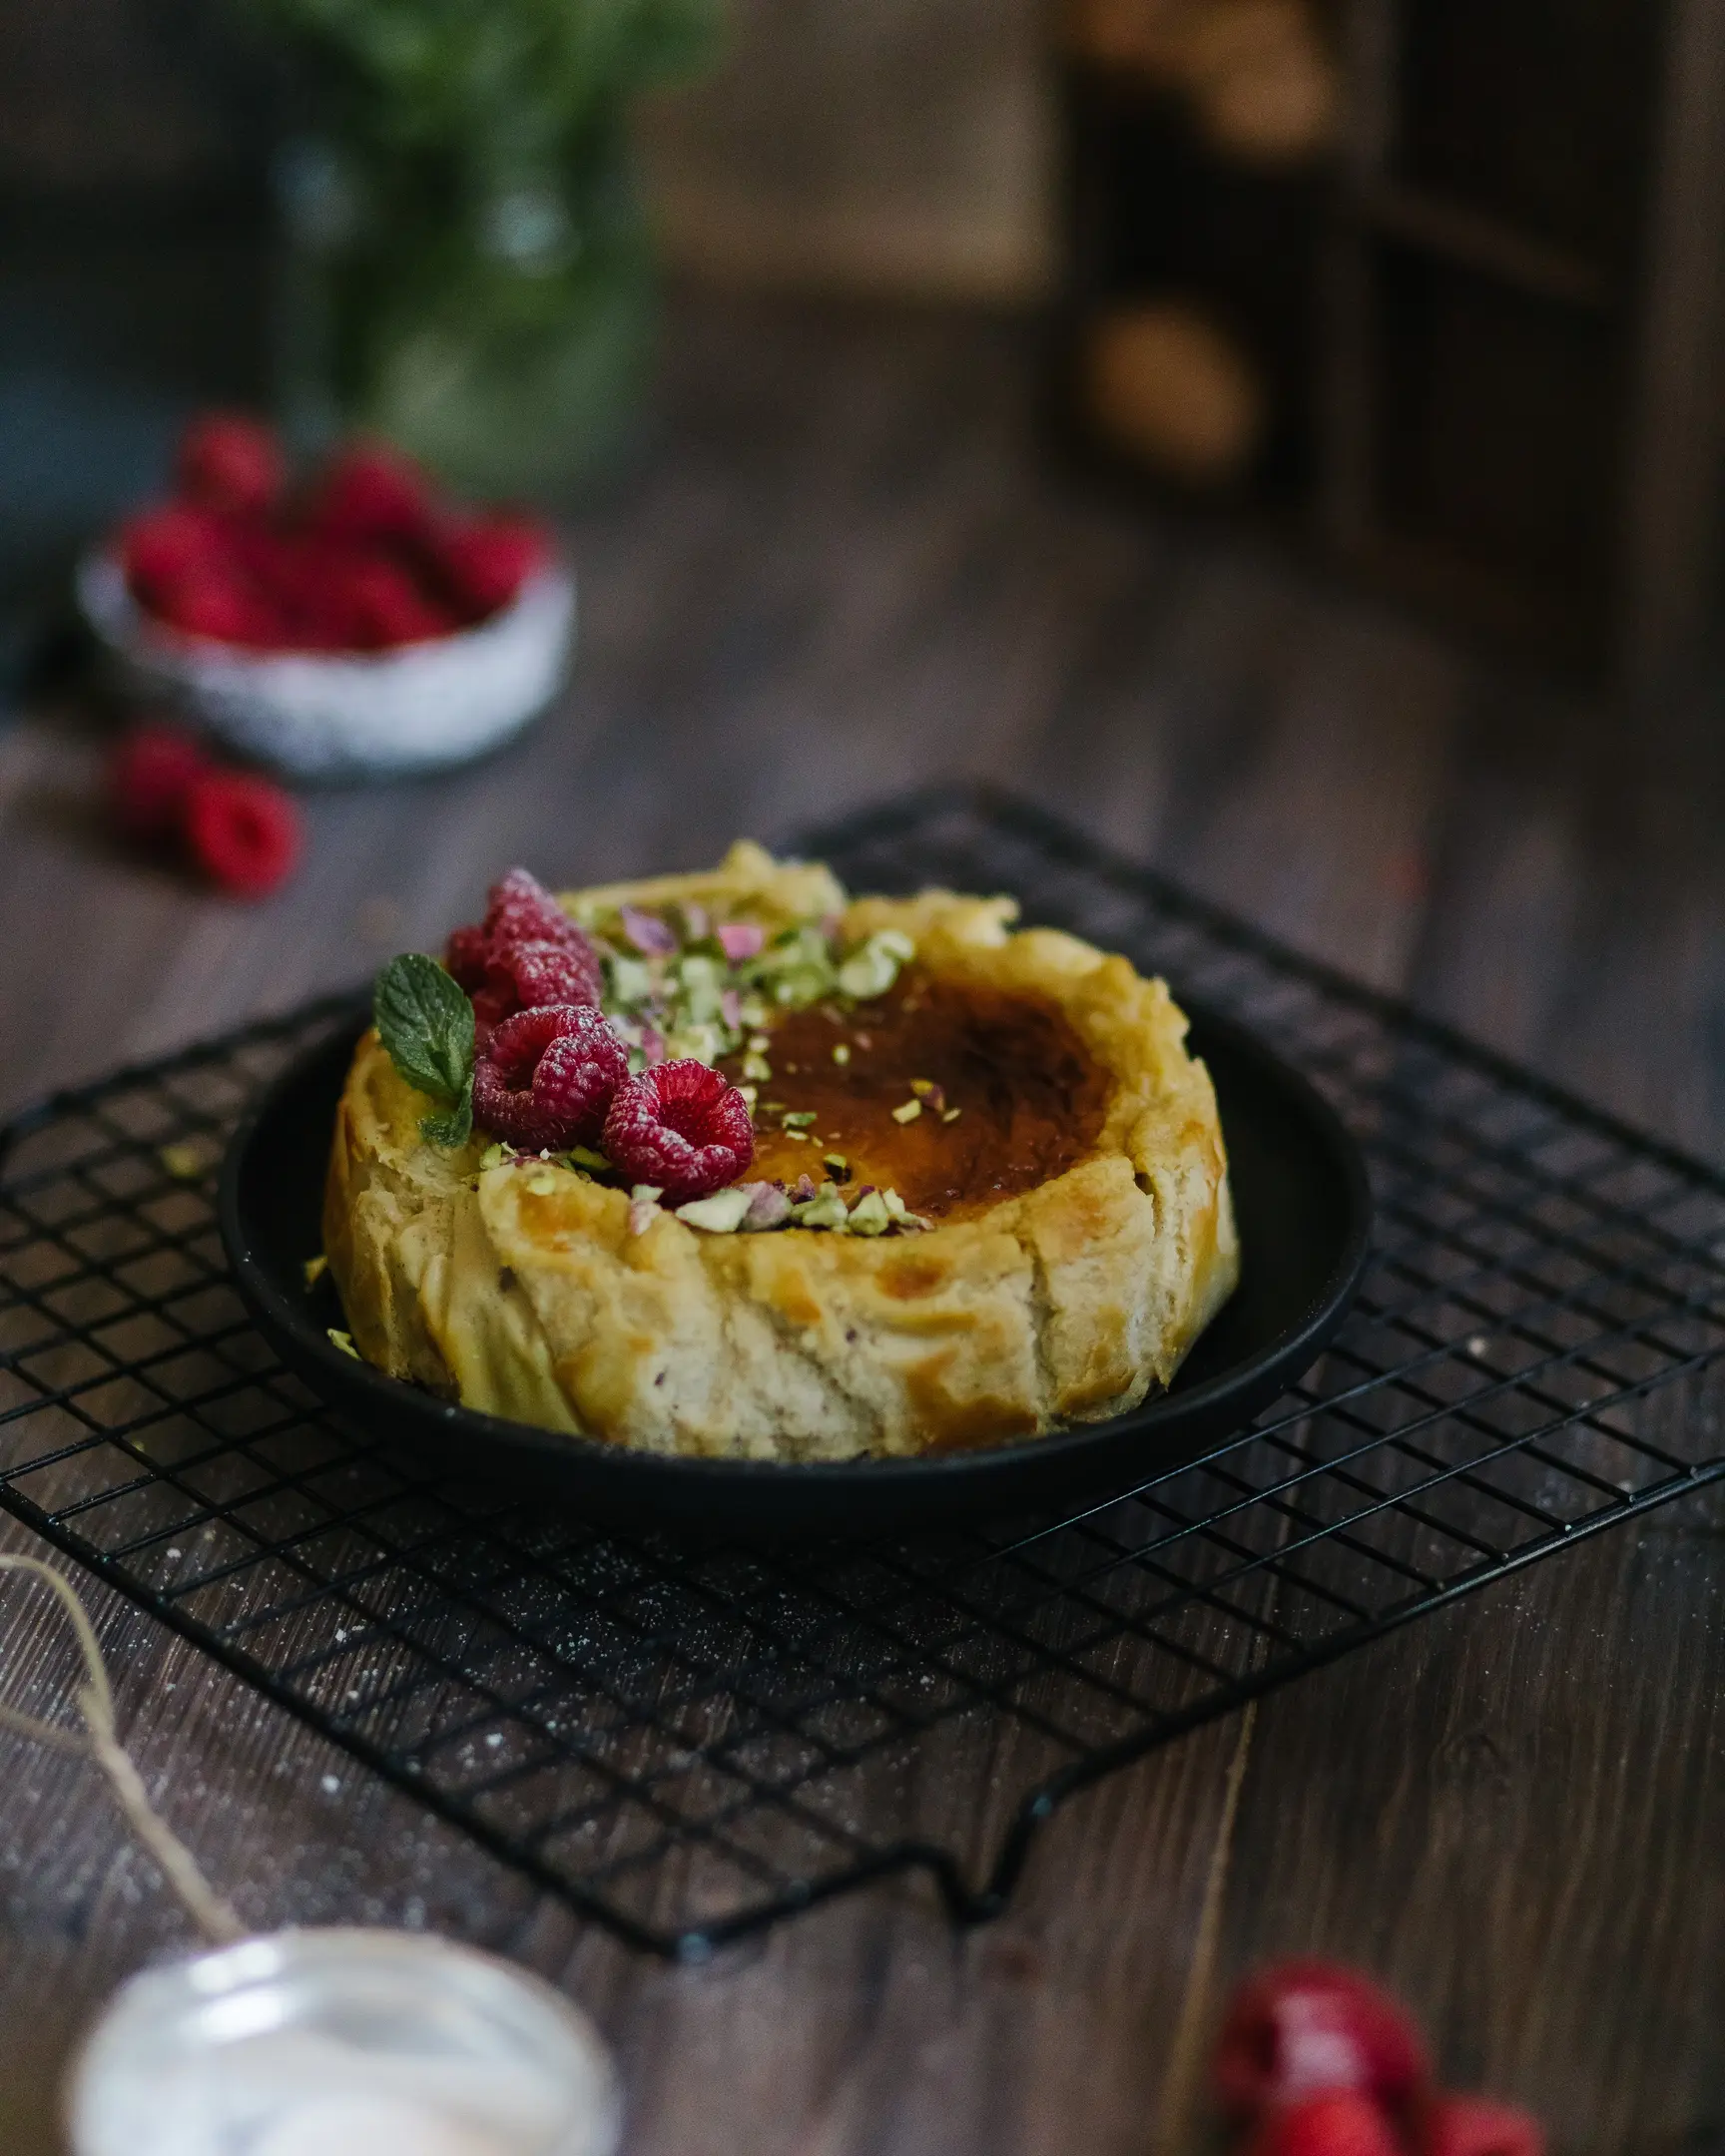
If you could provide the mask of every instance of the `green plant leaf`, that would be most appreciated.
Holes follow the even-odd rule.
[[[424,1134],[436,1144],[463,1144],[471,1127],[471,1092],[475,1047],[474,1016],[466,994],[442,967],[423,954],[409,953],[392,958],[378,973],[373,994],[373,1012],[379,1035],[398,1073],[409,1084],[429,1096],[446,1115],[425,1119]]]

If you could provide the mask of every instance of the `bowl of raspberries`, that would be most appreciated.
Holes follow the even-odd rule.
[[[359,439],[339,446],[317,469],[295,475],[272,429],[240,413],[207,412],[192,421],[179,444],[174,498],[136,513],[80,563],[77,595],[88,623],[138,692],[173,705],[242,754],[308,780],[390,776],[456,764],[498,745],[549,704],[565,677],[575,628],[575,585],[544,524],[513,512],[469,509],[440,496],[422,471],[387,445]]]

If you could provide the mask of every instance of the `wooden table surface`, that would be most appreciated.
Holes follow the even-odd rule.
[[[261,907],[225,903],[110,848],[92,811],[100,733],[78,709],[37,710],[0,735],[0,1107],[360,976],[391,949],[434,943],[510,859],[564,884],[708,860],[739,830],[770,836],[934,777],[974,772],[1014,786],[1279,932],[1708,1156],[1725,1152],[1720,730],[1703,704],[1630,722],[1513,677],[1226,532],[1157,521],[1050,474],[1027,449],[1034,380],[1021,331],[969,320],[691,301],[675,317],[663,433],[637,482],[574,526],[585,613],[577,681],[564,707],[501,760],[458,778],[312,798],[308,868]],[[1221,1984],[1263,1954],[1334,1953],[1381,1970],[1431,2022],[1449,2076],[1539,2108],[1565,2153],[1725,2149],[1725,1657],[1718,1506],[1691,1499],[1535,1567],[1120,1774],[1054,1820],[1008,1916],[963,1936],[910,1885],[851,1897],[698,1969],[643,1960],[566,1913],[113,1595],[88,1587],[146,1786],[250,1923],[349,1920],[422,1924],[519,1956],[589,2006],[619,2048],[632,2154],[1101,2156],[1204,2145],[1182,2058]],[[116,1981],[189,1930],[92,1770],[0,1737],[0,2150],[26,2156],[56,2148],[54,2083],[69,2047]],[[69,1674],[38,1597],[0,1591],[0,1696],[20,1705]]]

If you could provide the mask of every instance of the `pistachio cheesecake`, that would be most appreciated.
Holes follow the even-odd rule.
[[[386,966],[338,1108],[325,1202],[325,1250],[357,1352],[382,1369],[481,1411],[661,1453],[787,1461],[923,1454],[1023,1439],[1127,1410],[1168,1379],[1237,1282],[1239,1257],[1214,1090],[1165,985],[1068,934],[1014,927],[1014,902],[928,890],[915,898],[849,897],[828,870],[739,842],[716,870],[578,891],[555,899],[519,870],[494,887],[485,921],[452,936],[442,964],[409,955]]]

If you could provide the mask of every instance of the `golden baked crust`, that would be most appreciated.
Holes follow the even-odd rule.
[[[1186,1022],[1161,982],[1071,936],[1044,928],[1011,932],[1014,902],[929,891],[912,899],[847,898],[824,867],[775,861],[745,841],[714,871],[566,895],[566,908],[589,921],[621,903],[695,902],[774,924],[839,912],[847,944],[890,927],[909,934],[927,990],[1003,994],[1057,1007],[1105,1079],[1095,1139],[1065,1172],[999,1202],[960,1209],[925,1233],[865,1238],[795,1227],[768,1234],[704,1234],[663,1210],[632,1234],[628,1196],[569,1168],[532,1160],[482,1167],[483,1137],[452,1153],[420,1138],[427,1101],[399,1077],[373,1031],[359,1043],[338,1112],[325,1205],[325,1247],[357,1348],[378,1367],[486,1412],[660,1452],[786,1461],[916,1454],[1018,1439],[1127,1410],[1168,1378],[1236,1284],[1239,1262],[1223,1144],[1209,1074],[1184,1049]]]

